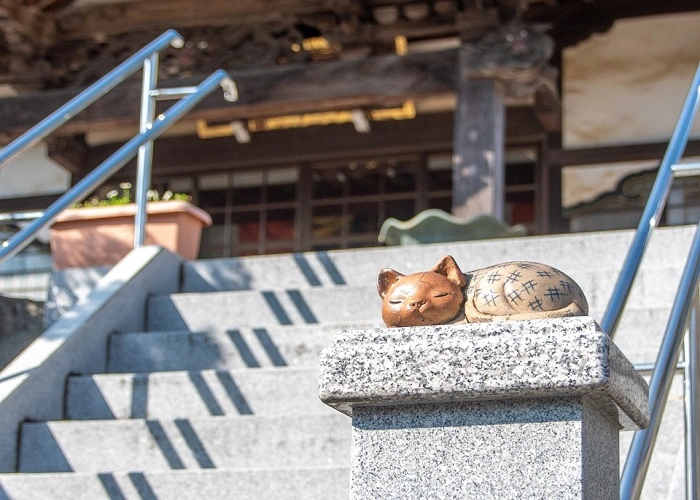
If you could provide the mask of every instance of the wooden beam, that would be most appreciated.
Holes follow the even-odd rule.
[[[418,114],[415,119],[403,121],[369,122],[372,130],[368,133],[359,133],[349,124],[251,133],[251,143],[240,144],[232,137],[209,139],[200,139],[195,136],[167,137],[159,139],[154,144],[154,175],[180,175],[273,165],[294,164],[356,158],[363,155],[394,155],[439,152],[451,152],[452,146],[454,121],[452,112],[434,114]],[[508,108],[506,112],[507,145],[533,144],[542,140],[543,134],[530,108]],[[86,168],[94,168],[120,147],[121,142],[91,147],[85,158]],[[133,160],[124,174],[118,174],[119,179],[133,176]]]
[[[59,136],[57,137],[51,137],[46,140],[48,157],[75,175],[81,176],[86,171],[85,160],[89,148],[85,141],[84,136]]]
[[[333,11],[329,6],[333,3],[326,0],[257,0],[253,2],[239,2],[227,0],[209,0],[205,1],[185,0],[168,0],[167,2],[151,1],[142,1],[108,5],[98,3],[88,7],[64,9],[55,15],[55,21],[59,29],[55,38],[62,40],[79,40],[93,37],[95,33],[111,36],[133,31],[206,26],[218,26],[236,23],[241,24],[269,20],[271,16],[301,16],[327,12],[332,15]],[[337,11],[341,11],[342,2],[335,2]]]
[[[533,111],[540,125],[545,132],[550,133],[555,133],[561,131],[561,102],[558,96],[554,90],[546,86],[541,86],[535,93],[535,97],[533,107]]]
[[[290,65],[255,71],[235,71],[230,73],[239,88],[239,102],[232,104],[224,101],[221,93],[216,92],[206,98],[185,120],[204,119],[212,121],[222,121],[335,109],[395,106],[407,100],[454,91],[457,53],[455,49],[442,52],[415,54],[405,56],[391,55],[359,60],[331,62],[320,64]],[[127,82],[117,87],[58,130],[57,135],[75,135],[99,128],[136,126],[138,120],[140,84]],[[50,91],[0,99],[0,130],[7,135],[17,135],[38,122],[77,94],[78,89],[59,91]],[[162,81],[162,87],[197,84],[201,78],[184,81]]]
[[[562,168],[557,159],[552,157],[551,152],[561,149],[561,133],[554,133],[546,136],[542,142],[540,149],[539,191],[540,195],[541,224],[540,229],[543,234],[564,233],[569,231],[569,221],[564,219],[562,215]]]
[[[44,211],[48,206],[59,198],[62,194],[58,194],[40,195],[27,197],[13,198],[0,198],[0,213],[32,211]]]
[[[221,171],[239,168],[252,168],[269,165],[280,165],[355,158],[359,155],[397,155],[436,151],[449,151],[451,147],[453,121],[451,113],[419,115],[413,120],[401,121],[371,122],[372,130],[368,133],[357,133],[351,124],[252,133],[250,143],[240,144],[232,137],[201,140],[194,136],[160,138],[154,145],[154,176],[162,176]],[[85,162],[93,168],[115,151],[122,144],[109,144],[91,148]],[[128,167],[133,171],[134,161]],[[127,170],[125,176],[133,175]]]
[[[593,165],[597,164],[634,161],[640,161],[657,159],[661,161],[665,153],[668,143],[653,143],[629,145],[596,147],[576,149],[563,149],[553,150],[549,152],[550,163],[561,165],[562,167],[571,166]],[[685,156],[700,156],[700,140],[690,140],[687,145],[685,151]]]

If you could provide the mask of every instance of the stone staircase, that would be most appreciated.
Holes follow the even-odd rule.
[[[446,244],[190,262],[183,264],[180,293],[150,296],[146,305],[145,331],[122,331],[108,336],[106,373],[75,373],[65,381],[64,420],[23,422],[18,437],[17,473],[0,474],[0,499],[132,499],[228,498],[245,499],[332,499],[349,497],[350,420],[327,407],[318,401],[317,358],[336,333],[345,329],[381,327],[380,301],[374,286],[378,269],[390,266],[406,274],[431,267],[445,254],[452,254],[464,271],[508,260],[535,260],[556,266],[576,280],[587,294],[593,318],[600,319],[633,233],[626,231]],[[634,363],[654,361],[694,227],[659,229],[654,235],[615,341]],[[675,382],[643,498],[684,498],[682,383]],[[623,435],[621,456],[623,461],[631,436]]]

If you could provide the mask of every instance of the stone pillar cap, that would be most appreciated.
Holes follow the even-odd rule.
[[[347,331],[337,334],[332,345],[320,354],[320,398],[325,403],[351,417],[354,406],[379,406],[430,403],[446,403],[525,398],[587,397],[625,430],[645,429],[649,422],[648,385],[611,340],[590,316],[538,320]]]

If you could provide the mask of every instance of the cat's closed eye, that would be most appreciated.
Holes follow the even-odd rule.
[[[440,292],[433,295],[434,298],[439,298],[444,297],[450,295],[450,293],[448,292]]]

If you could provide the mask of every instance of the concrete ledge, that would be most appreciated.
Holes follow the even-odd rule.
[[[158,247],[143,247],[130,253],[99,281],[94,291],[56,322],[0,373],[0,471],[11,472],[16,469],[18,432],[21,422],[28,420],[54,420],[63,418],[64,392],[66,376],[77,373],[87,374],[104,371],[107,361],[106,342],[109,335],[117,331],[142,331],[145,324],[145,299],[152,293],[174,293],[179,286],[181,258]]]
[[[112,268],[109,266],[87,268],[72,268],[50,272],[44,316],[44,328],[47,329],[73,307],[80,300],[88,296],[98,283],[107,273]]]
[[[348,415],[353,415],[353,408],[360,407],[487,401],[501,399],[548,398],[574,396],[584,396],[603,413],[617,422],[624,429],[633,430],[646,427],[648,423],[648,385],[591,317],[577,317],[561,319],[351,331],[338,334],[332,346],[321,353],[320,368],[320,398],[327,404]]]

